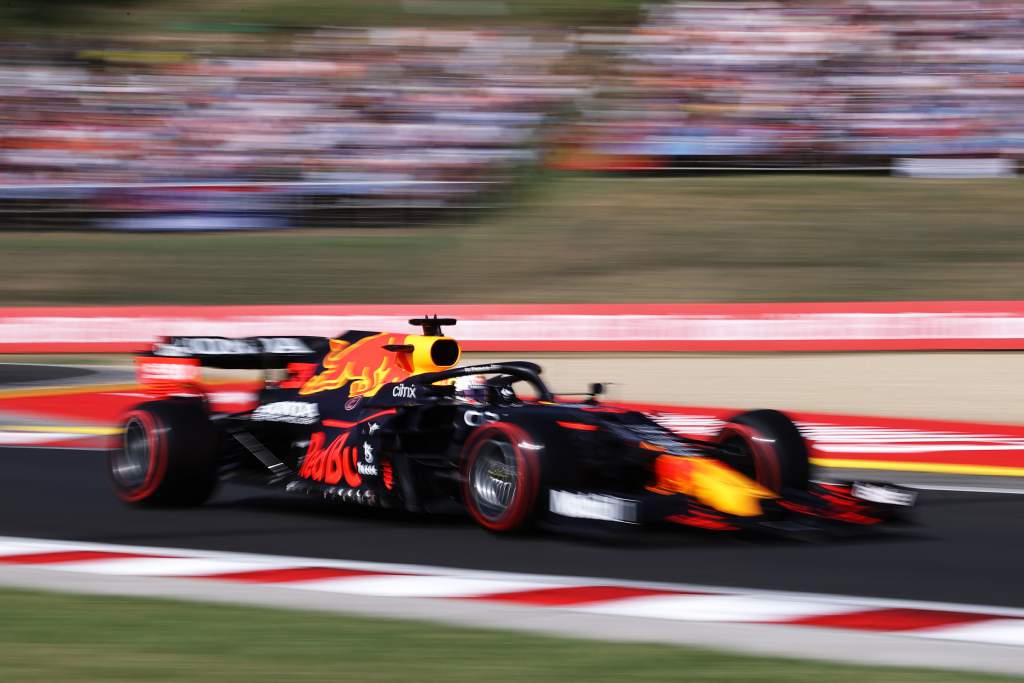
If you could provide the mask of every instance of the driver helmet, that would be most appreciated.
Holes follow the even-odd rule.
[[[470,403],[479,404],[488,402],[489,393],[490,389],[488,385],[486,376],[482,375],[469,375],[455,378],[454,382],[455,390],[455,397]]]

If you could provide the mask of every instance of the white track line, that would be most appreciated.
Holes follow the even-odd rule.
[[[702,595],[660,596],[629,598],[588,606],[570,608],[576,611],[600,614],[688,621],[730,622],[749,623],[784,621],[789,619],[848,613],[863,611],[863,606],[845,605],[831,602],[758,597],[745,594],[741,595]]]
[[[446,598],[475,597],[484,595],[556,587],[559,584],[526,581],[485,579],[430,575],[432,576],[380,576],[303,581],[292,586],[300,589],[379,597],[415,597]]]
[[[905,485],[915,489],[937,491],[972,493],[1003,494],[1010,495],[1024,495],[1024,488],[1020,489],[1013,489],[993,487],[973,486],[939,485],[923,484],[907,484]]]
[[[946,626],[939,629],[922,630],[914,632],[914,636],[935,639],[959,641],[982,642],[992,644],[1015,646],[1024,646],[1024,631],[1019,620],[993,620],[977,623],[954,626]]]

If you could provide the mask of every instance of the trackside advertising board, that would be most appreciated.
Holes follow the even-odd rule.
[[[347,329],[412,331],[406,320],[427,314],[458,318],[458,326],[448,331],[469,351],[679,352],[768,351],[1005,350],[1024,348],[1024,301],[946,302],[702,304],[526,305],[307,305],[237,306],[0,307],[0,353],[115,353],[139,351],[161,336],[215,336],[232,337],[300,335],[335,336]]]

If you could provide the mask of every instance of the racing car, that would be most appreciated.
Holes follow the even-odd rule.
[[[129,504],[198,505],[207,500],[221,480],[242,480],[312,497],[427,514],[462,511],[491,532],[514,532],[534,526],[567,529],[677,525],[720,531],[759,529],[782,532],[839,525],[865,527],[888,520],[914,504],[914,492],[882,482],[812,482],[807,443],[790,417],[775,410],[756,410],[730,416],[714,438],[691,438],[672,432],[646,414],[603,402],[600,384],[581,396],[555,395],[542,379],[541,367],[525,360],[460,366],[461,345],[442,331],[457,321],[435,317],[409,320],[423,332],[412,334],[349,331],[336,337],[167,337],[136,358],[139,380],[155,396],[124,414],[120,440],[107,459],[116,496]],[[200,373],[203,367],[264,370],[257,404],[240,412],[213,411]]]

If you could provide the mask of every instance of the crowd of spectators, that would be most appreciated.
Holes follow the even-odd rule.
[[[158,221],[148,217],[145,226],[208,227],[238,219],[217,215],[247,210],[251,227],[277,225],[289,205],[332,207],[442,207],[465,202],[510,178],[518,166],[537,163],[537,140],[552,114],[580,95],[572,80],[556,71],[570,45],[558,35],[474,30],[324,29],[299,35],[286,44],[257,44],[272,56],[244,54],[252,48],[237,47],[234,55],[210,54],[201,46],[183,50],[128,47],[104,50],[7,44],[0,52],[0,188],[0,196],[23,198],[70,197],[110,211],[165,213]],[[194,214],[184,223],[175,214],[182,212]],[[131,186],[167,183],[162,189]],[[132,217],[124,227],[144,225]]]
[[[84,206],[109,215],[105,227],[148,228],[274,227],[295,222],[296,209],[437,208],[472,205],[515,178],[519,170],[543,163],[586,169],[668,168],[688,166],[886,168],[899,158],[974,157],[1020,158],[1024,146],[1024,2],[1001,0],[779,0],[772,2],[681,1],[652,4],[638,25],[625,29],[531,30],[350,29],[328,28],[250,40],[140,40],[111,47],[57,41],[51,44],[0,42],[0,209],[13,202],[55,202],[74,213]]]
[[[763,166],[885,166],[895,157],[1020,156],[1024,146],[1024,3],[1008,0],[783,0],[775,2],[676,2],[651,7],[643,23],[626,32],[582,32],[576,40],[585,50],[610,53],[610,69],[600,96],[586,104],[586,116],[569,138],[578,148],[574,157],[583,167],[684,166],[702,162]]]

